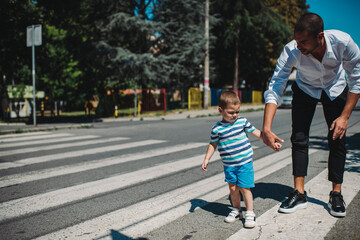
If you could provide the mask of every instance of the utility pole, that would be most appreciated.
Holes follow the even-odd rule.
[[[209,105],[209,0],[206,0],[205,7],[205,38],[206,42],[205,47],[205,54],[204,73],[204,98],[204,109],[208,109]]]
[[[32,73],[33,93],[33,110],[32,108],[33,114],[33,125],[35,126],[37,125],[36,120],[36,88],[35,83],[36,85],[35,74],[35,46],[40,46],[42,43],[42,35],[41,37],[42,32],[42,28],[40,24],[36,25],[32,25],[27,27],[27,47],[31,47],[32,49]]]

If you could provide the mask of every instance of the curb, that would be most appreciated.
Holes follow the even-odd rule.
[[[46,131],[53,131],[63,129],[89,128],[94,128],[94,123],[99,122],[107,123],[110,122],[121,122],[144,121],[152,121],[171,120],[175,120],[206,117],[215,116],[219,115],[218,108],[204,110],[204,109],[198,110],[188,110],[181,112],[177,112],[166,115],[160,116],[144,116],[130,117],[112,118],[101,118],[96,121],[92,123],[64,123],[44,124],[40,124],[37,126],[26,125],[25,123],[0,123],[0,135],[9,134],[24,133]],[[251,110],[256,111],[263,110],[265,105],[263,103],[262,105],[248,106],[241,107],[240,112],[247,112]],[[8,126],[12,129],[7,129]]]

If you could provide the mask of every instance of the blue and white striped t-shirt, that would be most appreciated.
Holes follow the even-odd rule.
[[[246,133],[253,132],[255,128],[247,119],[243,117],[239,117],[235,122],[231,123],[225,123],[220,121],[215,124],[212,129],[211,134],[211,138],[210,143],[218,143],[217,147],[223,162],[224,166],[229,167],[239,166],[252,161],[253,151],[249,140]]]

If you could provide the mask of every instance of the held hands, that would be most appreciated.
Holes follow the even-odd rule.
[[[279,142],[275,142],[275,146],[274,150],[277,151],[279,151],[282,147],[282,146]]]
[[[348,121],[347,118],[341,117],[341,116],[334,120],[330,128],[330,131],[334,130],[333,135],[333,140],[337,139],[339,136],[339,139],[342,139],[346,131]]]
[[[282,146],[281,143],[285,141],[284,140],[280,138],[272,132],[270,131],[262,131],[261,133],[261,137],[264,143],[275,151],[279,151],[280,150]]]

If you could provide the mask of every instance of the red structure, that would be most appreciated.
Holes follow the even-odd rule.
[[[151,111],[161,111],[159,110],[165,111],[167,110],[166,101],[166,90],[162,88],[163,89],[142,89],[142,97],[141,110],[142,112]]]

